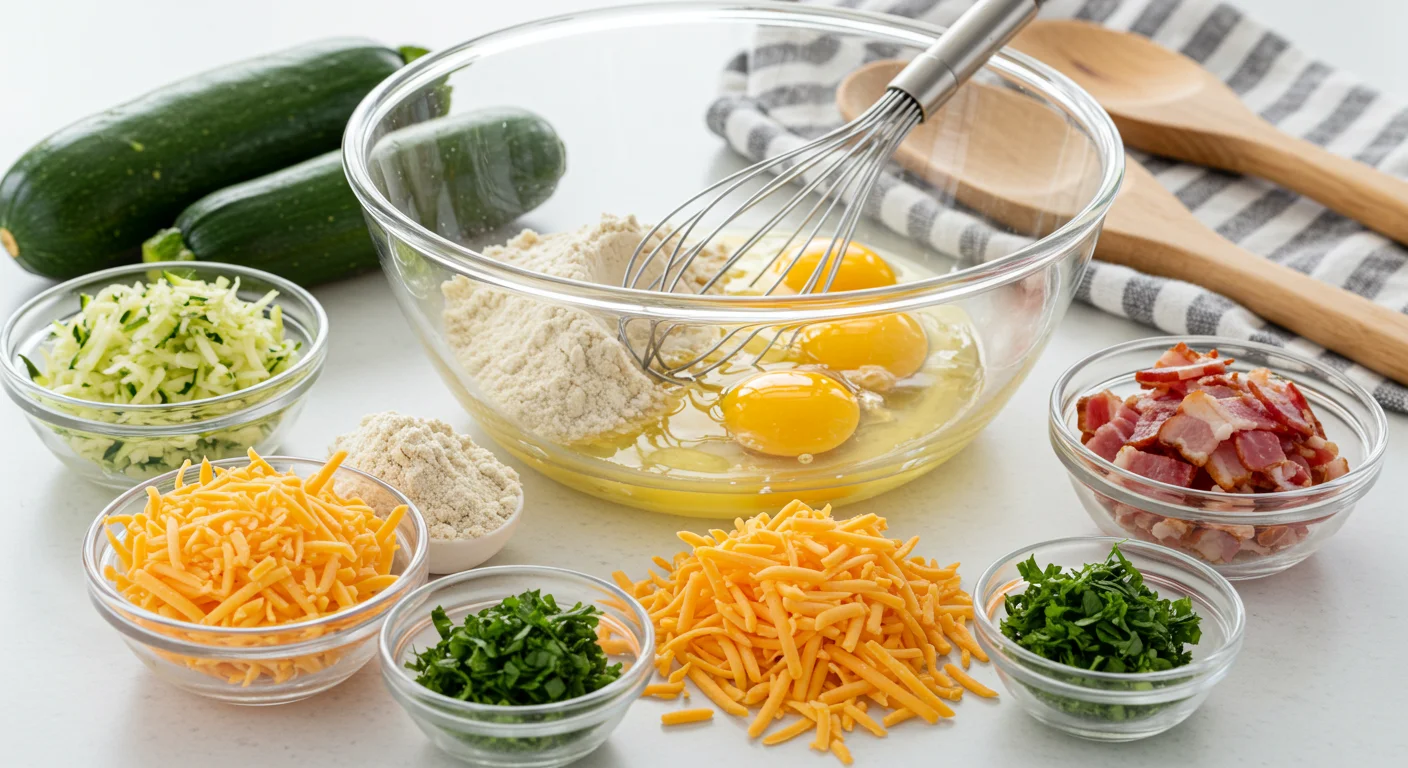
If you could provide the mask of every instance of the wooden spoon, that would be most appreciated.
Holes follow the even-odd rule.
[[[1244,250],[1201,223],[1143,167],[1128,157],[1124,183],[1106,218],[1094,256],[1148,273],[1189,282],[1222,294],[1271,321],[1397,381],[1408,384],[1408,316]],[[1069,219],[1090,196],[1098,162],[1088,141],[1068,125],[1064,116],[1016,91],[971,81],[937,114],[914,129],[895,154],[896,162],[965,204],[1024,234],[1044,235]],[[882,61],[865,66],[845,78],[836,94],[842,116],[852,120],[878,99],[904,62]]]
[[[1140,36],[1077,20],[1033,22],[1010,45],[1067,75],[1094,96],[1114,120],[1127,146],[1191,163],[1264,178],[1302,194],[1399,242],[1408,243],[1408,183],[1357,161],[1336,155],[1317,145],[1283,133],[1244,105],[1234,91],[1191,59]]]

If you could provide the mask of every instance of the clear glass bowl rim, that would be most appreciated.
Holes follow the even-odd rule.
[[[927,47],[944,31],[942,27],[896,16],[856,10],[764,1],[742,2],[697,0],[679,3],[647,3],[565,14],[504,28],[421,57],[384,80],[363,99],[349,120],[343,140],[343,168],[365,212],[386,230],[450,272],[499,287],[582,308],[662,318],[688,317],[693,322],[731,323],[808,321],[876,312],[896,312],[969,297],[1022,279],[1060,260],[1098,228],[1119,190],[1126,166],[1123,145],[1111,118],[1091,97],[1063,75],[1026,55],[1006,49],[984,65],[1073,114],[1096,146],[1103,168],[1098,188],[1077,215],[1051,233],[999,259],[951,273],[895,286],[842,293],[799,296],[702,296],[623,288],[550,276],[493,260],[428,230],[399,212],[376,188],[367,166],[376,127],[404,98],[482,57],[532,41],[621,28],[712,22],[750,22],[867,35],[910,46]]]
[[[1044,672],[1059,672],[1064,676],[1074,676],[1110,682],[1129,683],[1180,680],[1179,684],[1157,689],[1160,699],[1166,693],[1200,685],[1204,678],[1228,666],[1239,652],[1246,626],[1245,606],[1234,586],[1213,568],[1171,548],[1131,539],[1105,536],[1072,536],[1040,542],[1016,549],[998,558],[984,570],[976,583],[975,622],[980,628],[980,635],[1023,662],[1025,668],[1040,675],[1044,684],[1080,695],[1096,694],[1113,699],[1133,699],[1148,698],[1152,692],[1145,691],[1092,688],[1049,676]],[[1156,553],[1168,556],[1188,570],[1208,580],[1233,604],[1232,627],[1222,645],[1207,656],[1184,666],[1159,672],[1141,673],[1118,673],[1084,670],[1046,659],[1024,648],[1004,635],[989,615],[988,604],[995,596],[985,589],[1002,567],[1034,555],[1039,559],[1043,549],[1078,543],[1100,544],[1106,548],[1118,544],[1123,552]]]
[[[205,431],[227,422],[238,423],[246,411],[268,404],[257,398],[245,408],[230,414],[168,426],[128,425],[86,419],[52,408],[45,399],[79,408],[118,413],[136,412],[159,413],[213,405],[258,395],[279,387],[291,379],[313,373],[320,367],[326,351],[329,322],[323,307],[307,290],[290,281],[262,270],[219,262],[180,261],[130,264],[90,273],[52,286],[24,303],[11,315],[0,332],[0,349],[4,355],[0,370],[6,386],[14,395],[23,394],[42,411],[64,426],[101,433],[120,431],[124,434],[157,436]],[[55,393],[31,381],[27,372],[20,369],[13,347],[17,342],[14,336],[20,323],[51,299],[85,283],[118,282],[129,276],[167,269],[194,269],[231,277],[251,278],[267,282],[278,291],[280,297],[303,303],[316,320],[313,340],[294,364],[278,374],[253,386],[215,397],[177,403],[128,405],[85,400]],[[303,393],[306,386],[297,386],[283,394],[283,398]]]
[[[100,571],[101,553],[109,544],[104,533],[107,517],[137,497],[146,495],[146,488],[174,479],[179,469],[148,480],[124,492],[107,505],[94,521],[84,539],[82,556],[90,593],[101,602],[101,610],[144,638],[144,642],[168,647],[177,646],[189,652],[233,658],[254,658],[316,652],[322,646],[336,647],[342,643],[339,638],[366,626],[366,621],[391,616],[378,610],[387,603],[398,603],[404,595],[394,586],[348,610],[335,612],[312,620],[261,627],[214,627],[171,619],[133,604],[120,595]],[[373,613],[367,619],[313,639],[280,645],[249,647],[226,647],[189,642],[151,631],[136,624],[122,613],[129,613],[147,622],[186,632],[249,637],[321,627],[330,623],[340,623],[369,612]],[[387,491],[397,502],[408,507],[407,517],[413,522],[418,543],[404,572],[413,573],[423,565],[428,557],[428,528],[422,515],[414,503],[396,488],[361,470],[343,465],[336,471],[353,473]],[[322,467],[327,461],[298,457],[274,455],[260,457],[269,463]],[[213,467],[225,468],[246,465],[248,458],[237,457],[210,462]]]
[[[509,565],[477,568],[429,581],[400,600],[387,616],[380,631],[379,656],[382,669],[395,677],[397,687],[411,697],[472,716],[503,714],[534,715],[554,714],[609,700],[637,684],[641,678],[654,672],[655,631],[650,615],[636,599],[611,582],[570,569],[536,565]],[[435,592],[467,582],[498,575],[509,576],[539,576],[544,582],[540,588],[546,591],[553,580],[573,580],[602,589],[631,608],[643,631],[643,640],[638,660],[616,680],[604,687],[580,697],[550,704],[515,706],[484,705],[452,698],[425,688],[408,675],[398,659],[392,658],[392,650],[399,642],[400,633],[393,632],[411,605]],[[515,725],[533,726],[538,724],[494,723],[495,727],[510,728]]]
[[[1071,366],[1055,381],[1049,401],[1049,424],[1053,442],[1059,442],[1058,449],[1099,464],[1104,471],[1122,479],[1125,491],[1147,488],[1209,502],[1239,501],[1281,506],[1277,511],[1218,513],[1160,499],[1150,499],[1164,516],[1214,523],[1267,525],[1280,521],[1298,521],[1305,516],[1300,510],[1284,508],[1284,502],[1347,492],[1375,480],[1384,459],[1387,445],[1388,421],[1383,408],[1368,390],[1332,366],[1284,348],[1259,342],[1216,336],[1159,336],[1133,340],[1112,346],[1090,355]],[[1343,476],[1322,484],[1291,491],[1245,494],[1189,489],[1146,478],[1123,469],[1087,451],[1063,415],[1063,399],[1072,380],[1087,367],[1126,352],[1142,350],[1165,350],[1179,342],[1202,348],[1243,348],[1253,351],[1285,357],[1333,381],[1369,412],[1371,421],[1357,425],[1370,432],[1373,439],[1363,461]],[[1110,485],[1108,480],[1081,464],[1062,461],[1087,486]],[[1165,509],[1179,511],[1173,514],[1164,514]]]

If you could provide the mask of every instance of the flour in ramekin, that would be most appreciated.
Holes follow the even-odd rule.
[[[335,440],[329,452],[348,451],[344,464],[371,474],[405,494],[425,517],[431,539],[449,540],[478,538],[499,528],[517,511],[522,499],[522,488],[518,474],[466,435],[457,434],[449,423],[386,412],[365,416],[356,430]]]

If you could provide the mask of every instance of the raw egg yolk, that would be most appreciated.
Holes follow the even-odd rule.
[[[929,351],[927,336],[919,323],[908,314],[889,314],[821,323],[806,327],[801,334],[800,345],[802,354],[810,361],[837,370],[855,370],[864,365],[879,365],[901,380],[922,368]]]
[[[792,263],[795,252],[787,254],[778,261],[776,270],[788,269],[783,283],[794,292],[801,293],[820,264],[822,269],[810,292],[815,293],[823,292],[832,268],[837,270],[829,292],[853,291],[894,285],[898,281],[891,267],[873,251],[866,247],[855,243],[850,243],[838,266],[835,265],[835,253],[827,259],[828,242],[814,242]]]
[[[721,404],[725,424],[735,439],[746,448],[764,454],[788,457],[823,453],[842,445],[857,429],[860,414],[858,402],[852,391],[832,377],[820,372],[791,370],[760,373],[738,383],[724,394]]]

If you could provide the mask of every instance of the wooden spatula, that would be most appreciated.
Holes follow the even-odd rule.
[[[1408,243],[1408,183],[1279,130],[1243,104],[1235,92],[1193,60],[1137,35],[1074,19],[1034,22],[1010,44],[1062,72],[1092,94],[1113,118],[1127,146],[1199,165],[1265,178],[1312,199],[1399,242]]]
[[[1408,384],[1408,316],[1241,249],[1200,222],[1132,158],[1128,158],[1124,184],[1108,214],[1095,256],[1151,274],[1182,280],[1222,294],[1271,321],[1397,381]],[[1021,93],[975,82],[966,85],[940,113],[913,129],[894,157],[903,167],[943,189],[952,190],[957,200],[1019,231],[1042,234],[1070,218],[1089,193],[1090,165],[1097,161],[1089,151],[1082,151],[1064,117]],[[845,78],[837,93],[838,108],[850,120],[879,98],[903,62],[886,61],[869,64]],[[967,129],[959,133],[952,121],[960,121]]]

